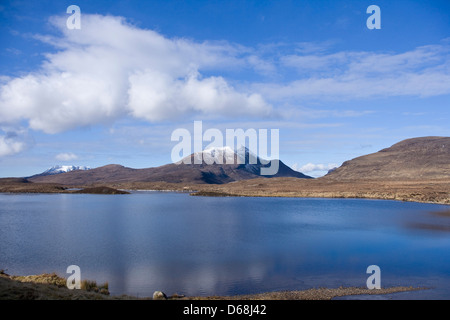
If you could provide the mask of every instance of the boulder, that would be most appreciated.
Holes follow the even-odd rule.
[[[155,291],[153,294],[153,299],[156,300],[166,300],[167,298],[167,296],[161,291]]]

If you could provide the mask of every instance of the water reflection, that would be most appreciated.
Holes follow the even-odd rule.
[[[421,230],[431,232],[435,232],[438,236],[438,233],[443,232],[450,232],[450,210],[441,210],[437,211],[423,212],[425,213],[414,220],[405,222],[405,226],[412,229],[417,230]]]
[[[242,294],[278,290],[306,289],[312,287],[364,286],[367,276],[365,272],[368,265],[377,264],[382,268],[383,285],[420,285],[424,279],[437,279],[434,283],[444,283],[450,279],[450,250],[449,217],[440,213],[447,207],[438,205],[370,200],[332,199],[232,198],[191,197],[185,194],[149,192],[122,196],[88,195],[0,195],[0,262],[0,267],[12,274],[32,274],[55,271],[64,276],[68,265],[75,264],[80,266],[83,278],[109,283],[110,291],[114,294],[149,296],[157,289],[169,294],[204,295]],[[449,289],[440,288],[441,295],[450,297]]]

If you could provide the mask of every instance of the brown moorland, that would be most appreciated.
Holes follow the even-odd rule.
[[[211,176],[219,176],[213,171],[228,165],[215,166],[211,165],[182,165],[171,164],[156,168],[159,173],[151,177],[152,169],[133,169],[115,165],[110,165],[87,171],[77,171],[33,179],[13,178],[0,179],[0,192],[74,192],[69,188],[108,187],[120,190],[166,190],[190,192],[194,195],[215,196],[301,197],[358,198],[382,199],[450,204],[450,137],[424,137],[405,140],[378,152],[353,159],[346,162],[340,167],[322,178],[308,179],[292,177],[273,177],[269,179],[256,176],[252,179],[247,177],[226,183],[205,183],[204,173],[213,170]],[[230,177],[234,169],[228,168]],[[166,170],[169,178],[164,178]]]

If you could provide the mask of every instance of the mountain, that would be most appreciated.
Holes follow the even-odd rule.
[[[280,160],[278,160],[278,170],[276,174],[270,175],[265,175],[261,173],[261,168],[268,168],[275,164],[271,164],[252,153],[246,148],[241,148],[235,151],[228,147],[222,148],[217,148],[207,149],[201,152],[192,154],[176,164],[172,164],[161,167],[161,171],[167,174],[172,170],[181,174],[185,173],[189,175],[195,174],[194,180],[202,183],[219,184],[262,177],[270,178],[279,177],[291,177],[309,179],[313,178],[302,173],[294,170],[287,166]],[[204,160],[199,164],[195,164],[195,158]],[[222,165],[216,162],[221,159]],[[228,161],[234,164],[227,164]],[[179,182],[188,182],[186,181],[176,181]]]
[[[450,137],[434,137],[430,136],[404,140],[378,152],[353,159],[345,162],[338,168],[324,176],[328,179],[343,180],[411,180],[439,179],[450,178]]]
[[[64,166],[56,165],[58,166],[54,166],[39,174],[37,174],[31,177],[44,176],[46,176],[64,173],[68,172],[81,170],[85,171],[86,170],[90,170],[90,168],[85,166]]]
[[[270,167],[270,163],[266,164],[264,160],[255,156],[256,160],[254,164],[250,162],[252,154],[246,149],[241,149],[236,152],[229,148],[214,148],[195,153],[183,159],[179,162],[165,165],[158,167],[142,169],[134,169],[115,164],[105,166],[84,171],[78,170],[55,175],[37,176],[29,178],[31,182],[64,184],[71,185],[84,185],[96,183],[158,182],[159,181],[173,183],[221,184],[236,181],[256,178],[259,177],[292,177],[310,179],[312,178],[307,176],[288,167],[282,161],[278,161],[278,170],[277,174],[270,176],[261,175],[261,169]],[[212,162],[221,159],[222,164]],[[197,165],[195,159],[201,159]],[[233,162],[233,164],[227,164],[227,160]]]

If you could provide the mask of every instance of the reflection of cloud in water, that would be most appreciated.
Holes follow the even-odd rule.
[[[59,271],[64,274],[68,264],[80,265],[83,279],[95,280],[99,283],[108,281],[111,293],[150,296],[158,289],[169,295],[176,293],[188,295],[231,295],[283,290],[295,290],[317,287],[364,286],[367,278],[366,267],[374,263],[381,267],[383,285],[413,285],[412,277],[448,279],[450,236],[450,220],[447,206],[376,200],[245,198],[199,198],[181,194],[159,193],[154,194],[133,194],[126,197],[108,197],[92,195],[78,195],[0,196],[0,218],[3,222],[0,239],[9,245],[1,247],[1,260],[12,273],[23,272],[31,274],[42,270],[46,272]],[[448,297],[449,288],[436,281],[443,291],[441,297]]]
[[[250,265],[235,264],[219,265],[212,264],[208,265],[201,265],[190,268],[184,268],[180,265],[168,264],[159,264],[135,265],[130,267],[125,274],[116,274],[114,278],[120,281],[117,284],[110,281],[110,291],[114,294],[117,292],[141,296],[151,296],[154,291],[160,290],[170,295],[175,293],[189,295],[211,295],[220,292],[233,292],[232,287],[245,285],[249,286],[256,284],[262,280],[268,272],[269,265],[261,261]]]

